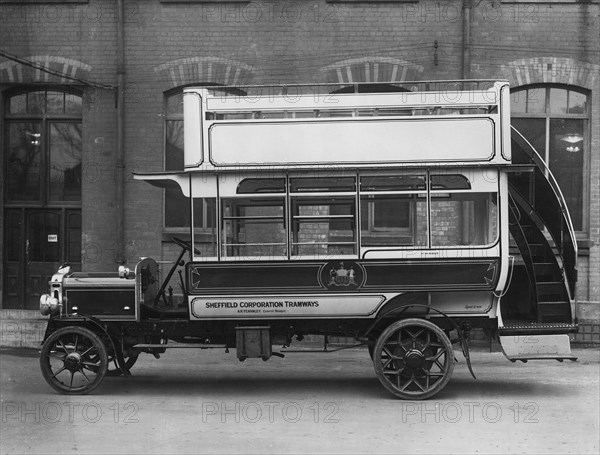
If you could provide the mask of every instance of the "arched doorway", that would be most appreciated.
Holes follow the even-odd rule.
[[[35,88],[8,92],[5,97],[3,142],[4,174],[4,190],[3,213],[4,221],[3,308],[37,309],[40,293],[47,292],[48,282],[58,265],[67,261],[77,269],[81,262],[82,104],[81,93],[64,88]]]

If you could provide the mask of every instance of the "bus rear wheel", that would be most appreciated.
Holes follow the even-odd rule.
[[[442,390],[447,384],[452,374],[454,366],[454,355],[452,345],[445,332],[429,321],[414,318],[394,322],[381,333],[374,347],[373,358],[374,367],[379,380],[386,389],[399,398],[410,400],[418,400],[430,398]]]

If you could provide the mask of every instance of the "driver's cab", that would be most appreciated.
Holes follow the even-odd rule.
[[[152,258],[142,258],[132,271],[124,266],[120,266],[117,272],[73,272],[68,264],[63,264],[52,277],[48,294],[43,294],[40,298],[40,310],[43,315],[55,316],[60,315],[68,316],[97,317],[103,320],[136,321],[147,318],[188,318],[189,314],[187,304],[178,305],[173,297],[173,290],[169,283],[178,268],[186,264],[183,258],[186,253],[191,251],[191,244],[175,237],[172,241],[181,248],[177,260],[173,262],[163,280],[160,279],[159,263]],[[183,296],[183,302],[187,302],[187,294],[183,277],[180,271],[179,282]],[[196,249],[195,254],[200,254]]]
[[[177,259],[171,264],[163,280],[159,279],[159,264],[151,258],[144,258],[136,265],[135,274],[136,301],[140,308],[141,318],[188,318],[187,291],[182,272],[177,270],[185,265],[184,256],[192,250],[191,244],[174,236],[171,241],[181,248]],[[180,272],[175,280],[179,287],[184,297],[179,303],[174,297],[173,287],[170,283],[176,271]],[[199,255],[200,251],[194,249],[194,254]]]

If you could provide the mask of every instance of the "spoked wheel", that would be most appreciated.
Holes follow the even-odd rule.
[[[444,388],[448,382],[452,374],[454,366],[454,355],[451,343],[447,336],[439,327],[428,321],[420,319],[405,319],[394,323],[385,329],[378,339],[374,347],[373,360],[376,373],[381,383],[393,394],[403,399],[415,400],[426,399],[432,397]]]
[[[100,338],[92,331],[83,327],[73,326],[59,329],[50,335],[44,343],[41,351],[40,364],[43,376],[50,386],[59,392],[65,394],[86,394],[95,389],[102,381],[107,371],[108,359],[106,348]]]

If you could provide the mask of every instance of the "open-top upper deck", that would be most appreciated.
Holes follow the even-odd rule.
[[[185,170],[190,171],[218,172],[245,169],[300,169],[318,166],[335,166],[339,168],[389,167],[428,163],[459,165],[510,164],[510,112],[508,83],[503,81],[438,82],[402,85],[373,93],[361,93],[361,86],[357,85],[353,93],[344,93],[349,87],[315,86],[191,87],[184,90],[184,106]]]

